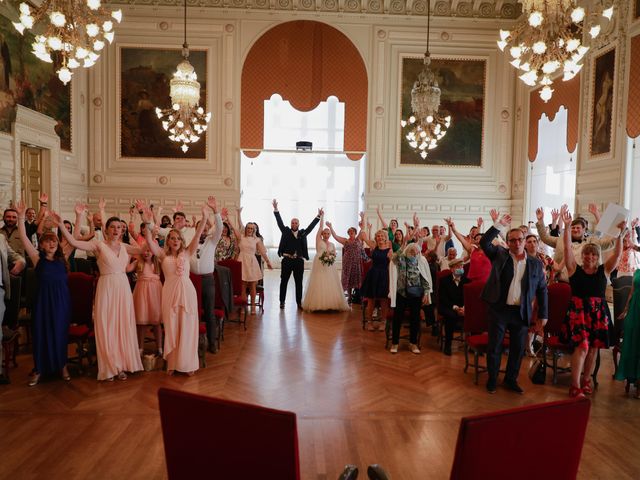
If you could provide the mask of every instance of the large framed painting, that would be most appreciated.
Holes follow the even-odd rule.
[[[634,14],[634,18],[640,18],[640,0],[635,0],[634,4],[635,4]]]
[[[440,111],[447,111],[452,117],[451,125],[446,134],[440,141],[437,148],[430,150],[426,159],[409,146],[400,127],[400,165],[418,165],[472,167],[480,167],[482,162],[483,128],[486,70],[486,61],[477,59],[443,58],[432,59],[431,66],[435,74],[442,92]],[[411,89],[423,66],[423,57],[403,57],[401,73],[401,115],[404,120],[411,115]]]
[[[613,106],[615,71],[615,58],[616,52],[614,48],[596,57],[594,61],[594,65],[592,77],[592,86],[591,125],[590,148],[591,156],[596,156],[609,154],[611,150],[613,115]]]
[[[60,67],[59,58],[55,58],[53,63],[43,62],[33,54],[31,45],[34,41],[34,35],[29,31],[25,31],[24,35],[19,34],[10,21],[17,21],[20,15],[15,5],[5,1],[0,7],[0,131],[10,133],[16,117],[17,105],[21,105],[53,118],[56,122],[55,131],[60,138],[60,145],[63,150],[71,151],[72,145],[71,112],[71,81],[65,86],[58,78],[56,72]]]
[[[182,60],[181,49],[128,47],[121,47],[119,51],[120,65],[120,151],[121,157],[172,158],[182,158],[201,159],[206,158],[206,134],[202,135],[196,143],[192,144],[187,152],[183,153],[179,144],[170,140],[155,112],[156,107],[163,109],[170,107],[170,82],[177,65]],[[207,110],[206,70],[206,50],[190,50],[189,60],[195,70],[200,86],[200,105]]]

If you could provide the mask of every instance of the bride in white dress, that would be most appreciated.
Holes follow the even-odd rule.
[[[324,264],[320,259],[324,252],[332,252],[335,260],[336,254],[336,249],[334,244],[329,241],[330,235],[330,230],[324,227],[324,217],[321,216],[319,228],[316,235],[316,254],[313,262],[310,276],[303,301],[302,306],[305,311],[320,311],[325,310],[344,311],[348,311],[349,307],[342,288],[341,279],[335,261],[330,265]]]

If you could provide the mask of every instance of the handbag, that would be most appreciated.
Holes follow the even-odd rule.
[[[424,295],[424,288],[421,286],[407,286],[406,289],[406,294],[407,298],[422,298]]]
[[[530,379],[533,384],[541,385],[545,384],[546,380],[546,365],[544,361],[538,359],[538,360],[534,361],[532,365],[529,370],[528,375]]]

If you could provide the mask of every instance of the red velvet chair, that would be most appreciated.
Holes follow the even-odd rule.
[[[94,297],[95,277],[81,272],[70,272],[68,275],[68,284],[70,292],[71,302],[71,315],[69,331],[69,343],[75,343],[77,356],[69,359],[69,363],[77,363],[81,373],[82,371],[82,362],[85,357],[88,361],[88,365],[91,366],[91,359],[89,342],[93,336],[93,303]]]
[[[213,478],[220,479],[267,479],[290,480],[300,479],[296,415],[291,412],[281,411],[248,404],[197,395],[179,391],[159,388],[158,395],[167,469],[169,479]]]
[[[474,355],[474,363],[472,366],[475,370],[475,376],[474,383],[478,385],[479,377],[479,373],[487,371],[486,366],[479,366],[479,358],[480,354],[486,354],[489,340],[488,333],[488,306],[480,297],[482,291],[486,283],[477,281],[469,283],[464,285],[464,292],[465,312],[463,328],[464,334],[464,343],[465,363],[464,372],[466,373],[470,365],[468,355],[471,351]],[[509,346],[508,338],[503,340],[503,347]]]
[[[201,276],[190,272],[190,279],[197,293],[198,305],[199,318],[203,318],[204,312],[202,301],[202,280]],[[224,310],[216,307],[213,312],[217,325],[217,336],[216,340],[218,349],[220,348],[220,344],[222,324],[222,320],[225,314]],[[204,335],[206,335],[206,323],[201,321],[200,329],[201,331],[204,324]],[[202,358],[200,363],[203,363]]]
[[[231,271],[233,294],[233,301],[234,307],[238,309],[238,319],[236,320],[229,319],[227,321],[241,323],[246,331],[247,327],[248,305],[246,298],[243,298],[242,291],[243,287],[242,276],[242,263],[239,261],[231,259],[222,260],[217,263],[230,269]]]
[[[552,355],[552,368],[553,372],[552,381],[553,385],[557,383],[557,374],[570,371],[570,367],[564,368],[558,367],[558,358],[560,353],[569,354],[573,351],[572,347],[567,344],[561,342],[559,337],[561,330],[568,308],[571,296],[571,289],[570,284],[559,282],[549,285],[548,290],[548,320],[544,330],[545,330],[543,351],[550,351]],[[544,357],[546,360],[546,353]]]
[[[459,430],[455,454],[451,472],[451,480],[483,479],[502,480],[538,480],[542,478],[557,480],[574,480],[577,475],[590,409],[590,401],[584,397],[522,407],[469,417],[462,418]]]

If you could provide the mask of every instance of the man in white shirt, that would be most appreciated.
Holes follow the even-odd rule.
[[[517,381],[529,327],[534,320],[532,309],[534,298],[538,300],[538,321],[542,324],[546,323],[548,306],[546,278],[541,262],[536,258],[527,255],[524,249],[525,236],[520,229],[510,229],[507,234],[508,249],[494,245],[493,241],[501,229],[507,227],[512,219],[509,215],[503,215],[482,237],[479,244],[492,263],[492,270],[480,297],[489,304],[489,316],[487,358],[488,381],[486,386],[488,393],[495,393],[502,352],[502,345],[506,329],[510,334],[509,355],[503,385],[508,389],[520,394],[525,393]]]
[[[221,237],[223,225],[222,219],[217,207],[216,199],[210,195],[206,204],[213,210],[214,216],[214,226],[213,230],[209,230],[209,225],[206,225],[195,255],[192,255],[190,259],[190,268],[191,272],[201,277],[202,295],[203,319],[207,328],[207,334],[209,346],[209,350],[212,354],[217,352],[217,325],[214,313],[215,303],[215,284],[214,280],[215,258],[215,253],[217,245]]]
[[[180,211],[176,211],[173,215],[173,227],[160,228],[158,231],[158,236],[163,239],[165,238],[172,229],[178,230],[181,234],[185,242],[185,245],[189,245],[195,234],[195,228],[187,226],[186,216],[184,212]]]

